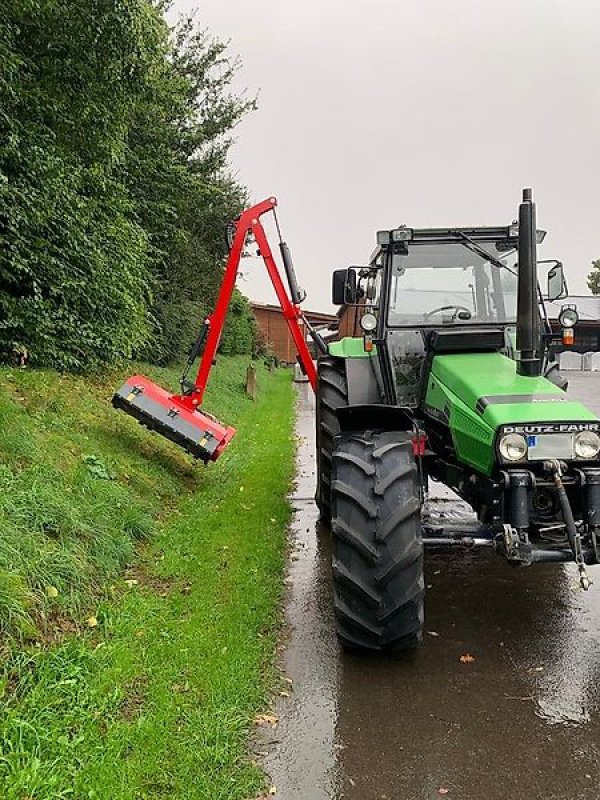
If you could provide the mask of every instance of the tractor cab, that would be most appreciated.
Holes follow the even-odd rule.
[[[466,352],[498,350],[511,358],[516,359],[518,276],[518,225],[501,227],[412,229],[405,226],[378,232],[376,248],[367,267],[335,271],[333,278],[333,302],[358,307],[357,321],[363,334],[367,351],[376,343],[380,356],[378,360],[387,403],[417,408],[423,391],[428,354],[450,348],[455,352]],[[567,291],[561,262],[552,260],[538,263],[547,267],[545,291],[538,285],[536,311],[531,321],[535,337],[542,341],[540,352],[544,372],[548,371],[552,334],[543,299],[554,301],[566,297]],[[542,242],[547,232],[538,229],[535,240]],[[550,379],[562,383],[554,367]],[[566,322],[572,323],[573,312],[571,308]]]

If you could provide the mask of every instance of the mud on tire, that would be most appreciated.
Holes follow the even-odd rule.
[[[345,647],[374,650],[397,650],[415,648],[422,639],[424,592],[423,567],[423,550],[420,515],[421,503],[420,487],[410,436],[402,432],[367,432],[338,435],[332,461],[332,513],[334,602],[337,636]]]
[[[331,463],[334,437],[339,434],[340,428],[336,414],[336,408],[348,405],[348,391],[344,360],[327,356],[320,359],[318,363],[318,375],[316,409],[317,486],[316,501],[323,522],[329,523],[331,516]]]

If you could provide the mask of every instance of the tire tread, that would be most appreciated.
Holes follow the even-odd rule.
[[[344,361],[331,356],[323,356],[318,363],[318,378],[316,410],[317,472],[317,482],[316,501],[319,508],[321,520],[329,524],[331,517],[331,464],[334,439],[340,433],[340,429],[335,410],[348,404],[348,392]]]
[[[396,431],[366,431],[358,433],[344,433],[336,437],[333,453],[331,490],[332,510],[334,607],[338,637],[344,646],[374,650],[396,650],[416,647],[422,638],[424,585],[423,574],[423,548],[420,517],[421,497],[418,474],[409,434]]]

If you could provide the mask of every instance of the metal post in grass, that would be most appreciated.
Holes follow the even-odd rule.
[[[254,401],[256,400],[256,367],[254,363],[250,363],[247,368],[246,377],[246,392],[249,397]]]

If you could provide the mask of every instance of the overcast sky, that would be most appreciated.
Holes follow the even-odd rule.
[[[332,269],[365,262],[375,243],[375,230],[404,223],[410,226],[508,224],[516,215],[522,187],[532,186],[538,207],[538,225],[550,231],[539,256],[563,259],[571,293],[587,293],[585,278],[592,259],[600,256],[600,0],[252,0],[174,0],[175,11],[198,9],[198,20],[216,36],[230,41],[230,52],[244,61],[238,84],[259,93],[259,108],[238,127],[231,163],[255,201],[275,194],[284,235],[292,248],[300,280],[308,291],[307,308],[330,309],[330,276]],[[248,277],[240,286],[252,299],[267,301],[274,299],[260,262],[243,262]]]

